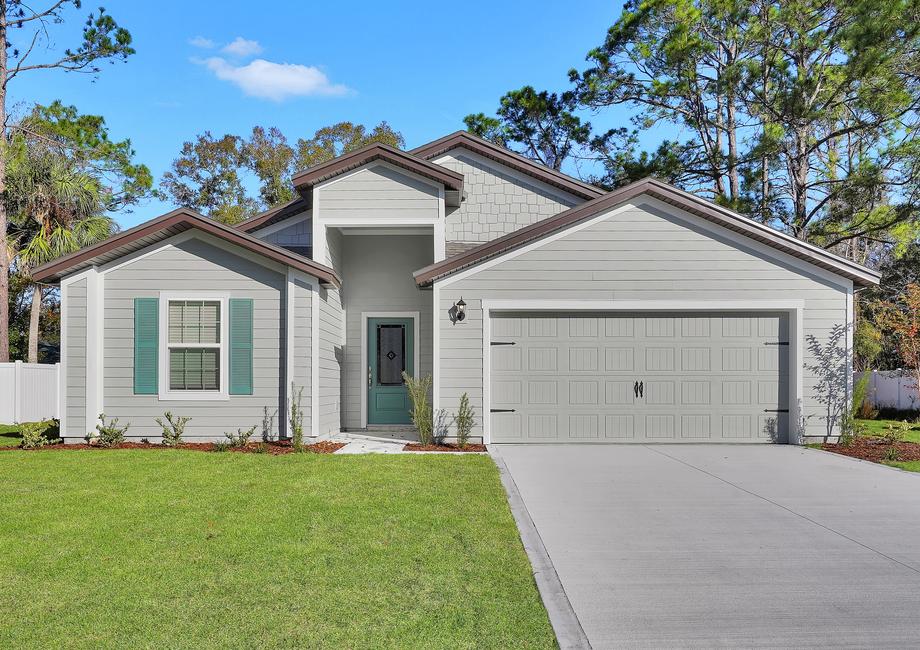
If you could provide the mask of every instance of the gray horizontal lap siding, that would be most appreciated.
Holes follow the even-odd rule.
[[[369,217],[383,219],[387,217],[412,218],[437,218],[439,205],[438,190],[429,182],[424,182],[382,164],[375,164],[317,189],[323,220],[332,221],[340,218]]]
[[[283,274],[197,239],[191,239],[109,272],[104,277],[104,405],[106,414],[131,424],[130,437],[160,440],[161,430],[153,420],[167,411],[192,418],[185,431],[188,439],[221,439],[225,432],[257,425],[256,434],[260,433],[265,407],[274,415],[276,433],[284,410],[284,335],[286,278]],[[232,395],[226,401],[160,401],[157,395],[134,395],[133,390],[133,304],[136,297],[158,297],[161,292],[180,292],[184,291],[229,293],[231,297],[253,299],[253,395]]]
[[[432,263],[433,259],[433,244],[431,236],[417,235],[362,235],[344,237],[343,293],[346,311],[345,391],[343,397],[343,427],[358,428],[362,426],[361,411],[366,370],[361,363],[361,352],[366,343],[362,339],[362,312],[419,312],[419,369],[422,377],[432,373],[432,291],[420,290],[413,280],[412,271]]]
[[[298,280],[294,281],[294,360],[292,378],[296,390],[303,389],[301,401],[301,408],[304,415],[303,424],[304,431],[308,436],[312,429],[311,396],[312,390],[312,304],[313,288],[311,284]],[[285,386],[285,390],[290,395],[289,387]]]
[[[319,435],[337,434],[341,428],[341,411],[340,407],[342,391],[344,352],[343,311],[341,305],[341,296],[339,291],[334,289],[320,289],[320,296],[319,331],[320,338],[319,361]]]
[[[522,175],[510,172],[499,163],[485,159],[460,149],[454,149],[442,159],[438,158],[438,164],[464,175],[464,199],[459,207],[446,209],[446,238],[448,242],[486,242],[561,212],[583,202],[581,198],[570,195],[560,189]]]
[[[86,362],[87,318],[87,279],[81,279],[69,284],[66,289],[66,302],[64,306],[66,313],[66,335],[64,355],[64,362],[66,378],[65,391],[65,421],[66,431],[61,432],[63,437],[83,438],[94,426],[93,422],[98,414],[90,414],[90,419],[86,417]]]
[[[688,301],[804,300],[804,334],[826,343],[834,326],[847,324],[847,291],[831,282],[789,268],[750,249],[739,248],[720,235],[710,235],[692,216],[669,207],[639,205],[458,281],[439,288],[439,313],[443,316],[461,295],[468,304],[466,321],[453,326],[445,315],[440,320],[440,407],[455,413],[461,394],[466,390],[477,413],[477,435],[480,431],[483,400],[482,329],[481,299],[600,300],[640,301],[657,300]],[[825,434],[824,410],[814,388],[818,378],[810,370],[803,370],[803,410],[807,420],[807,435],[816,436]],[[804,363],[809,366],[815,362],[806,349]]]

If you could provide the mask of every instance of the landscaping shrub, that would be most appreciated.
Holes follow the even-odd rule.
[[[911,426],[909,422],[904,421],[899,423],[889,422],[887,425],[882,435],[884,441],[890,445],[895,445],[898,443],[902,442],[907,433],[911,432]]]
[[[407,387],[408,394],[413,407],[410,413],[413,422],[418,432],[419,440],[422,445],[429,445],[433,443],[433,413],[428,401],[428,396],[432,381],[430,374],[420,379],[411,377],[404,371],[402,376]]]
[[[458,444],[461,448],[465,448],[468,444],[470,433],[474,425],[475,419],[474,411],[470,405],[468,395],[465,391],[461,396],[457,413],[454,419],[457,429],[457,438]]]
[[[224,436],[228,439],[227,443],[231,447],[244,447],[255,432],[256,425],[245,431],[239,428],[235,433],[231,432],[225,432]]]
[[[43,447],[54,442],[57,437],[57,427],[59,426],[56,420],[43,420],[38,422],[32,422],[24,423],[19,426],[19,431],[21,438],[21,447],[25,449],[30,449]]]
[[[270,413],[269,409],[266,405],[263,409],[262,432],[262,442],[270,442],[274,440],[274,413]]]
[[[228,451],[232,446],[231,441],[217,441],[213,443],[214,447],[213,448],[215,452],[224,452]],[[231,434],[224,434],[228,436]]]
[[[165,424],[161,418],[156,418],[156,422],[162,428],[162,441],[165,446],[175,447],[182,443],[185,426],[192,418],[181,416],[174,418],[171,412],[167,411],[163,414],[166,420]]]
[[[303,414],[301,406],[303,387],[297,389],[292,381],[291,387],[290,412],[290,423],[292,443],[293,448],[298,451],[302,451],[304,447],[303,442]]]
[[[126,425],[122,427],[118,426],[119,418],[114,418],[107,422],[104,413],[100,413],[98,417],[100,423],[95,426],[96,433],[87,435],[86,439],[91,444],[96,444],[103,447],[114,447],[124,442],[125,434],[128,430],[130,425]]]

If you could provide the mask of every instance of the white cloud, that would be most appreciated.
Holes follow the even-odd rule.
[[[206,66],[219,79],[234,83],[248,95],[278,101],[297,96],[341,96],[350,92],[346,86],[339,84],[332,84],[326,75],[318,67],[296,64],[271,62],[263,59],[256,59],[243,66],[234,65],[220,57],[211,57],[206,59],[193,59],[193,62]]]
[[[211,40],[200,35],[188,40],[189,44],[195,47],[203,49],[210,49],[214,48],[216,44]]]
[[[248,40],[239,36],[234,40],[223,47],[221,51],[230,55],[242,58],[260,54],[263,50],[262,46],[255,40]]]

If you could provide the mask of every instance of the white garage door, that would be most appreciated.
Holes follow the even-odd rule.
[[[498,313],[491,319],[491,434],[493,442],[783,442],[788,438],[788,316],[780,313],[618,313],[614,314]]]

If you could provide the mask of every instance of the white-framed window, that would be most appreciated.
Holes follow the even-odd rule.
[[[228,296],[223,294],[187,293],[165,293],[160,295],[159,399],[180,400],[228,400]]]

